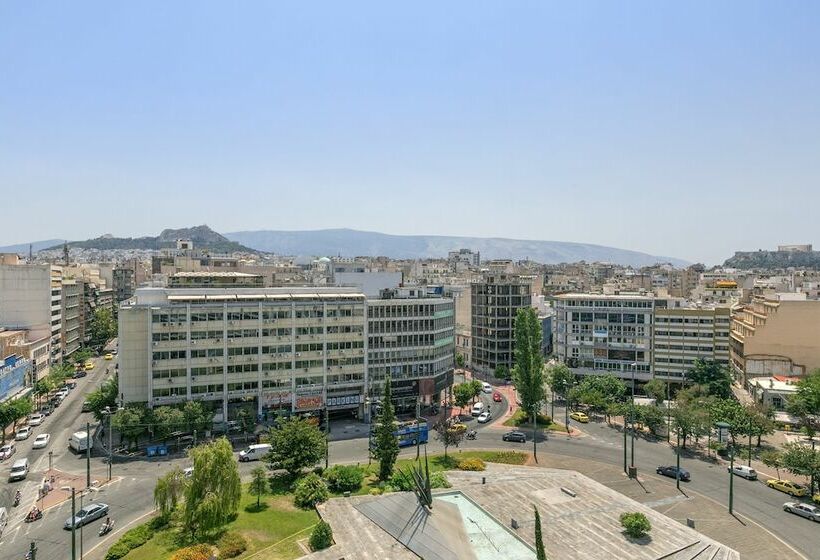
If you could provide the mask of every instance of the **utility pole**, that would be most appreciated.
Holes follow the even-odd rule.
[[[109,419],[108,434],[108,480],[110,481],[112,478],[112,464],[113,460],[112,439],[112,422],[113,414],[110,410],[108,415]]]
[[[749,421],[748,446],[748,461],[747,465],[751,468],[752,446],[752,440],[753,418],[750,414]]]
[[[733,486],[734,474],[733,470],[734,460],[734,449],[730,445],[730,458],[729,481],[729,497],[728,508],[730,515],[733,514]]]
[[[536,408],[533,408],[532,420],[533,424],[533,456],[535,461],[537,462],[536,436],[537,432],[537,419]]]
[[[71,490],[72,517],[71,530],[71,556],[72,560],[76,560],[76,524],[75,520],[76,514],[76,497],[75,499],[76,491],[72,485]]]
[[[91,487],[90,459],[91,455],[91,451],[92,439],[90,429],[90,422],[87,422],[86,427],[86,456],[87,478],[87,487]]]
[[[417,456],[416,458],[418,462],[420,459],[420,444],[421,446],[420,437],[420,402],[417,397],[416,408],[416,434],[415,438],[417,451]]]
[[[676,474],[677,472],[676,479],[676,486],[679,491],[680,489],[680,432],[678,429],[677,434],[676,459],[676,469],[677,467]]]
[[[630,413],[630,420],[632,432],[631,445],[631,466],[635,467],[635,444],[636,434],[634,417],[635,407],[635,371],[637,367],[637,363],[632,363],[632,370],[631,404]]]
[[[330,429],[329,416],[329,412],[326,404],[325,411],[325,425],[326,423],[325,436],[326,449],[325,458],[325,469],[328,469],[329,463],[329,437]]]

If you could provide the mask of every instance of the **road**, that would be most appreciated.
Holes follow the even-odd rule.
[[[97,536],[98,523],[91,524],[83,534],[84,559],[100,560],[107,549],[122,533],[153,510],[152,491],[156,479],[175,465],[188,466],[186,458],[151,462],[141,461],[114,465],[114,482],[105,486],[93,497],[110,505],[112,518],[117,522],[114,533],[103,538]],[[0,544],[0,560],[18,560],[23,557],[30,541],[36,542],[39,548],[38,559],[69,558],[71,533],[61,529],[63,521],[70,516],[70,500],[47,511],[43,520],[25,526],[20,521],[36,496],[35,482],[48,467],[48,450],[29,452],[21,447],[15,457],[32,456],[35,468],[27,481],[23,483],[24,505],[12,511],[13,519]],[[766,487],[763,481],[755,482],[735,477],[735,511],[764,526],[809,558],[816,557],[815,552],[820,549],[820,534],[813,523],[782,511],[782,504],[791,497]],[[575,424],[586,434],[575,438],[554,432],[538,439],[538,455],[554,454],[618,465],[623,463],[623,437],[620,431],[603,423]],[[51,448],[55,468],[82,474],[85,470],[84,458],[76,456],[66,449],[68,436],[82,426],[90,415],[80,413],[82,394],[102,382],[101,368],[97,367],[92,375],[83,379],[64,403],[35,433],[52,432]],[[333,422],[329,454],[331,463],[368,463],[366,430],[358,422]],[[728,474],[725,466],[683,457],[681,465],[691,472],[692,481],[684,486],[725,504],[728,496]],[[501,441],[501,435],[510,428],[500,425],[500,413],[508,407],[508,402],[491,403],[496,417],[490,424],[480,425],[473,419],[467,420],[468,425],[478,431],[477,440],[462,442],[460,449],[504,449],[532,452],[532,440],[524,444]],[[639,475],[653,475],[658,464],[675,464],[675,451],[665,443],[637,439],[635,454]],[[107,467],[101,458],[92,458],[92,479],[103,481],[107,478]],[[431,433],[428,453],[439,453],[443,450]],[[256,464],[239,465],[244,479]],[[401,457],[413,457],[416,452],[415,448],[404,448]],[[564,416],[564,409],[556,407],[555,416],[561,420]],[[0,474],[7,476],[9,466],[6,461]],[[481,395],[489,404],[490,395]],[[33,437],[22,444],[30,446]]]

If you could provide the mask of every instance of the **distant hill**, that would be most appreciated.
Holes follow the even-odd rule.
[[[820,251],[793,252],[787,251],[770,251],[760,250],[747,252],[736,252],[734,256],[725,261],[724,266],[741,269],[781,269],[790,267],[820,269]]]
[[[247,252],[252,253],[256,251],[228,239],[204,225],[195,227],[178,229],[165,229],[157,237],[119,238],[107,235],[84,241],[70,241],[69,245],[73,248],[80,248],[106,250],[127,250],[131,249],[158,250],[165,248],[174,247],[177,239],[188,239],[192,241],[196,249],[207,250],[216,253]],[[49,248],[58,248],[62,246],[62,241]]]
[[[0,253],[17,253],[24,256],[28,254],[29,250],[29,243],[24,243],[22,244],[11,245],[0,247]],[[62,244],[64,240],[56,239],[49,240],[31,242],[31,248],[33,252],[36,252],[51,247]]]
[[[481,252],[482,259],[508,258],[516,260],[527,259],[546,264],[585,261],[611,262],[624,265],[645,266],[665,262],[678,266],[689,265],[685,260],[651,255],[639,252],[597,245],[566,242],[447,236],[395,235],[346,229],[329,229],[309,231],[249,231],[226,233],[224,237],[261,251],[287,255],[301,255],[386,256],[399,259],[446,257],[448,251],[466,248]]]

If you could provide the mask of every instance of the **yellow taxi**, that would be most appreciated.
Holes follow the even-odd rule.
[[[817,493],[812,496],[812,501],[815,503],[820,505],[820,493]]]
[[[807,491],[806,487],[788,480],[769,479],[766,484],[770,487],[796,497],[802,497],[807,495]]]
[[[107,353],[104,355],[104,359],[108,361],[114,360],[113,359],[113,354],[111,353]]]
[[[86,360],[84,364],[84,368],[86,371],[90,371],[94,369],[94,363],[93,361],[89,359],[90,360]]]
[[[569,415],[571,419],[575,420],[582,423],[588,423],[589,419],[588,415],[582,412],[576,411],[574,411]]]

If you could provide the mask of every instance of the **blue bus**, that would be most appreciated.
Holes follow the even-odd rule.
[[[395,422],[395,429],[394,433],[398,440],[399,447],[404,447],[427,443],[429,436],[429,429],[426,420],[411,420],[409,421]],[[372,449],[374,444],[373,437],[373,431],[370,432],[370,445]],[[372,426],[375,430],[376,423]]]

